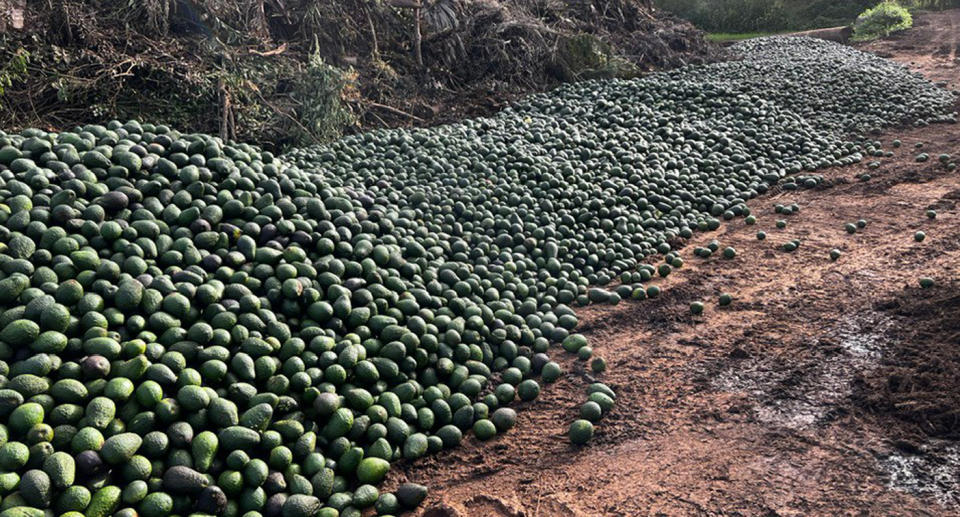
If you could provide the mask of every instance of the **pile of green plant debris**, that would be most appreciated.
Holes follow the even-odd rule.
[[[646,0],[519,2],[459,0],[233,1],[153,0],[138,2],[59,0],[26,3],[21,0],[1,0],[22,19],[22,27],[0,34],[0,125],[6,129],[33,126],[63,129],[94,120],[138,118],[157,120],[244,141],[257,141],[273,148],[324,142],[362,128],[426,125],[494,111],[519,94],[543,90],[565,81],[599,77],[628,77],[647,70],[672,67],[705,59],[710,51],[698,31],[684,21],[657,18]]]

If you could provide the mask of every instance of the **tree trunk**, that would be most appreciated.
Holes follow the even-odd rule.
[[[361,0],[362,4],[362,8],[365,15],[370,32],[371,42],[371,56],[373,60],[379,60],[379,52],[378,39],[376,29],[371,12],[370,6],[367,3],[368,0]]]
[[[418,66],[423,67],[422,44],[421,21],[421,9],[417,7],[414,11],[414,25],[413,42],[415,58]]]
[[[219,87],[221,106],[220,128],[219,135],[224,142],[228,141],[232,133],[236,133],[232,126],[232,109],[230,95],[223,80],[220,80]]]

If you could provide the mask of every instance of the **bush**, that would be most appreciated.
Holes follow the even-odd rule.
[[[854,32],[853,39],[857,41],[866,41],[889,35],[890,33],[910,28],[912,24],[912,16],[906,8],[893,1],[884,1],[876,6],[866,10],[858,17],[854,24]]]

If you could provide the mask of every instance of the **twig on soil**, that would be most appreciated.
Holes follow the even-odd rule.
[[[374,112],[369,110],[365,110],[361,116],[366,115],[368,114],[376,119],[382,127],[389,127],[389,126],[385,120]]]
[[[371,107],[382,109],[389,112],[407,117],[412,119],[418,122],[425,122],[425,120],[415,115],[406,112],[394,107],[386,105],[371,101],[360,101],[364,104]]]
[[[284,53],[287,49],[287,43],[285,42],[276,48],[268,51],[261,51],[252,48],[248,49],[248,53],[260,56],[265,57],[276,55]]]

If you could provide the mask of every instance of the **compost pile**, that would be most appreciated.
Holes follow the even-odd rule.
[[[168,125],[219,135],[225,139],[257,142],[263,149],[282,149],[328,141],[369,128],[426,126],[494,113],[522,94],[546,90],[561,82],[590,77],[634,77],[640,72],[714,60],[719,53],[692,24],[654,8],[650,0],[433,0],[426,2],[407,0],[149,0],[143,1],[3,0],[0,21],[0,75],[5,93],[0,126],[8,129],[32,126],[66,128],[105,118],[161,120]]]
[[[531,401],[564,370],[548,356],[559,346],[586,361],[593,355],[571,306],[653,296],[670,266],[655,268],[645,260],[725,218],[748,215],[745,202],[792,173],[859,161],[864,147],[844,139],[842,128],[951,120],[952,96],[898,67],[832,44],[776,38],[738,46],[743,62],[692,68],[631,81],[584,82],[532,97],[497,116],[427,130],[374,132],[278,157],[254,147],[138,122],[91,125],[58,134],[35,130],[0,137],[0,421],[0,509],[3,515],[159,516],[196,514],[300,517],[354,515],[371,506],[381,515],[400,513],[421,503],[426,487],[406,483],[390,494],[377,489],[393,462],[456,446],[469,431],[483,441],[514,426],[516,401]],[[573,444],[586,443],[617,396],[607,385],[592,383],[569,431]],[[803,99],[821,101],[815,117],[804,116]],[[603,360],[594,357],[590,369],[602,380]]]

